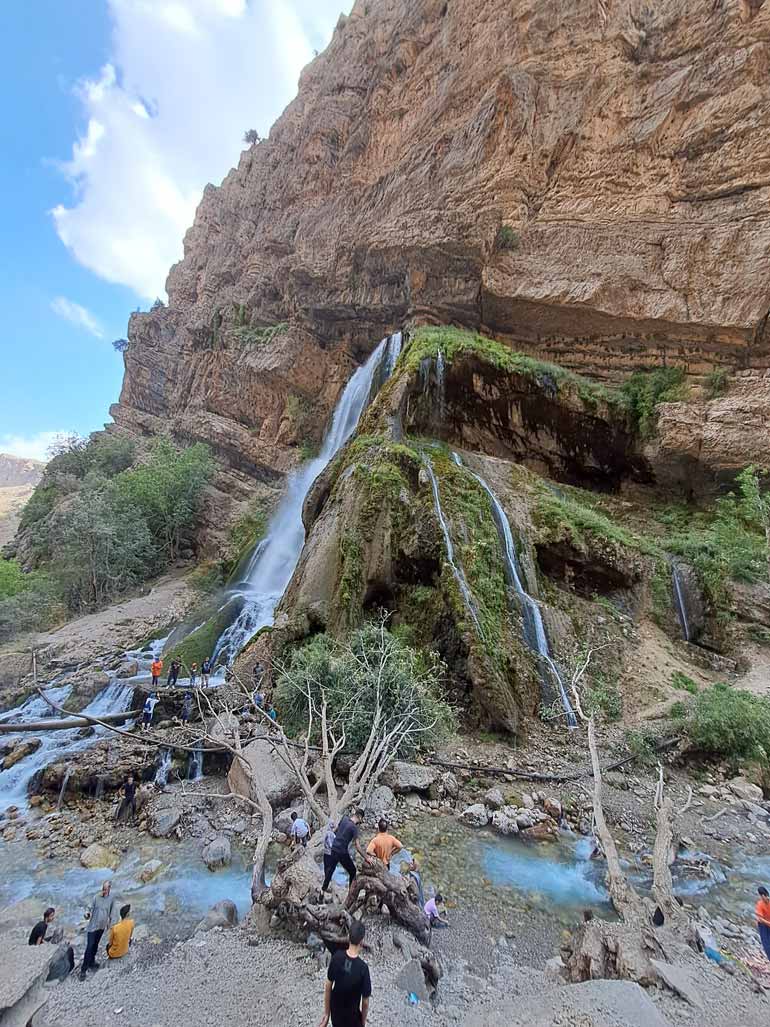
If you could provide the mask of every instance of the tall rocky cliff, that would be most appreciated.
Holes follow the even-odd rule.
[[[169,306],[131,317],[123,392],[112,412],[119,430],[146,436],[171,427],[180,437],[208,441],[226,468],[221,485],[232,496],[245,498],[255,478],[269,488],[297,461],[300,445],[316,442],[350,368],[383,334],[403,323],[452,322],[478,328],[515,346],[593,375],[617,377],[636,367],[676,362],[695,375],[717,366],[763,370],[770,365],[770,145],[770,5],[761,0],[515,0],[357,0],[350,16],[341,18],[328,49],[303,71],[298,94],[265,140],[247,150],[219,188],[207,187],[185,244],[185,258],[169,273]]]

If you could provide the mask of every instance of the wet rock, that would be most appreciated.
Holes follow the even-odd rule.
[[[5,757],[2,764],[2,769],[7,770],[17,764],[20,760],[33,753],[41,746],[42,740],[34,737],[25,740],[17,744]]]
[[[551,841],[555,840],[558,834],[558,827],[551,819],[532,825],[521,832],[526,838],[537,841]]]
[[[554,797],[546,797],[543,803],[544,809],[549,816],[558,821],[562,814],[562,805],[560,801]]]
[[[223,899],[216,903],[209,911],[206,917],[201,922],[196,929],[196,933],[203,933],[211,930],[215,928],[229,928],[238,925],[238,915],[237,908],[231,900]]]
[[[139,672],[139,665],[137,660],[128,660],[121,663],[116,672],[115,676],[120,679],[126,679],[136,676]]]
[[[753,784],[743,777],[737,777],[728,782],[728,788],[737,798],[758,803],[763,801],[763,793],[761,788]]]
[[[164,838],[169,836],[179,828],[181,816],[180,811],[172,808],[154,809],[150,814],[148,825],[149,833],[155,837]]]
[[[411,792],[421,792],[427,794],[431,786],[437,779],[439,775],[435,768],[402,761],[394,761],[382,777],[382,783],[388,786],[396,794],[403,794]]]
[[[466,823],[474,827],[483,827],[487,825],[489,821],[489,814],[487,808],[481,803],[477,803],[466,808],[461,815],[461,819]]]
[[[491,788],[484,794],[484,803],[493,809],[498,810],[505,806],[506,802],[504,796],[499,788]]]
[[[119,865],[121,860],[119,854],[98,842],[94,842],[86,848],[80,854],[80,859],[81,865],[89,869],[102,868],[116,869]]]
[[[144,883],[147,883],[155,878],[159,873],[163,866],[162,862],[158,859],[152,859],[143,865],[139,872],[139,880]]]
[[[501,834],[507,836],[516,834],[520,831],[517,822],[517,811],[511,807],[503,807],[503,809],[494,812],[491,818],[491,822],[496,831]]]
[[[231,847],[229,839],[222,835],[214,839],[203,848],[201,855],[204,862],[209,870],[213,871],[219,868],[227,866],[232,862]]]

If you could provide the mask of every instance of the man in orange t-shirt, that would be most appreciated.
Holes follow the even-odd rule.
[[[765,887],[759,887],[758,891],[759,897],[755,907],[755,912],[760,940],[766,956],[770,960],[770,895]]]
[[[158,658],[151,664],[152,684],[153,687],[157,686],[163,669],[163,659]]]
[[[368,855],[374,855],[389,867],[392,856],[403,848],[402,843],[394,836],[388,833],[388,822],[382,817],[378,823],[378,832],[369,844],[366,851]]]

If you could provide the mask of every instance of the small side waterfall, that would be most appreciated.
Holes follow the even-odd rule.
[[[57,802],[56,809],[56,813],[61,811],[66,791],[72,771],[71,767],[68,766],[63,777]]]
[[[678,618],[682,629],[684,640],[690,643],[692,636],[687,613],[687,608],[679,569],[675,561],[671,560],[671,565],[673,592]]]
[[[438,483],[430,459],[424,454],[424,464],[430,480],[433,495],[435,511],[444,537],[447,558],[467,609],[480,635],[483,639],[483,634],[473,596],[462,568],[456,563],[453,543],[447,522],[442,508]]]
[[[168,782],[168,778],[172,764],[172,755],[170,749],[162,749],[159,755],[159,759],[154,780],[155,784],[162,788],[166,786]]]
[[[187,777],[189,781],[195,781],[200,780],[203,776],[203,750],[200,746],[190,753],[188,764],[188,770]]]
[[[439,417],[443,420],[446,408],[446,371],[445,360],[442,351],[439,349],[437,353],[436,363],[437,392]]]
[[[490,499],[494,518],[502,544],[506,579],[516,594],[523,616],[525,641],[550,671],[557,686],[561,702],[570,728],[577,728],[577,720],[562,677],[552,658],[539,604],[524,588],[514,542],[508,518],[497,496],[485,480],[467,467],[466,469],[482,487]],[[464,466],[458,454],[452,453],[453,459],[460,466]]]

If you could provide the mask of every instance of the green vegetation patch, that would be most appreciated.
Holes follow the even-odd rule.
[[[680,671],[673,671],[671,678],[671,684],[675,689],[685,691],[693,695],[697,694],[699,690],[695,681],[687,675]]]
[[[240,610],[240,601],[232,600],[210,618],[201,626],[178,642],[169,644],[164,653],[164,661],[176,658],[182,661],[183,667],[187,672],[194,661],[200,667],[203,660],[212,656],[218,640],[222,634],[236,618]]]
[[[770,751],[770,701],[722,683],[712,686],[700,692],[685,711],[684,727],[691,743],[695,749],[713,756],[737,761],[745,759],[756,759],[766,765]]]
[[[660,403],[677,401],[685,399],[685,374],[682,368],[661,367],[651,370],[644,370],[633,373],[623,384],[621,390],[627,401],[633,422],[640,437],[646,439],[653,435],[657,424],[657,408]]]

